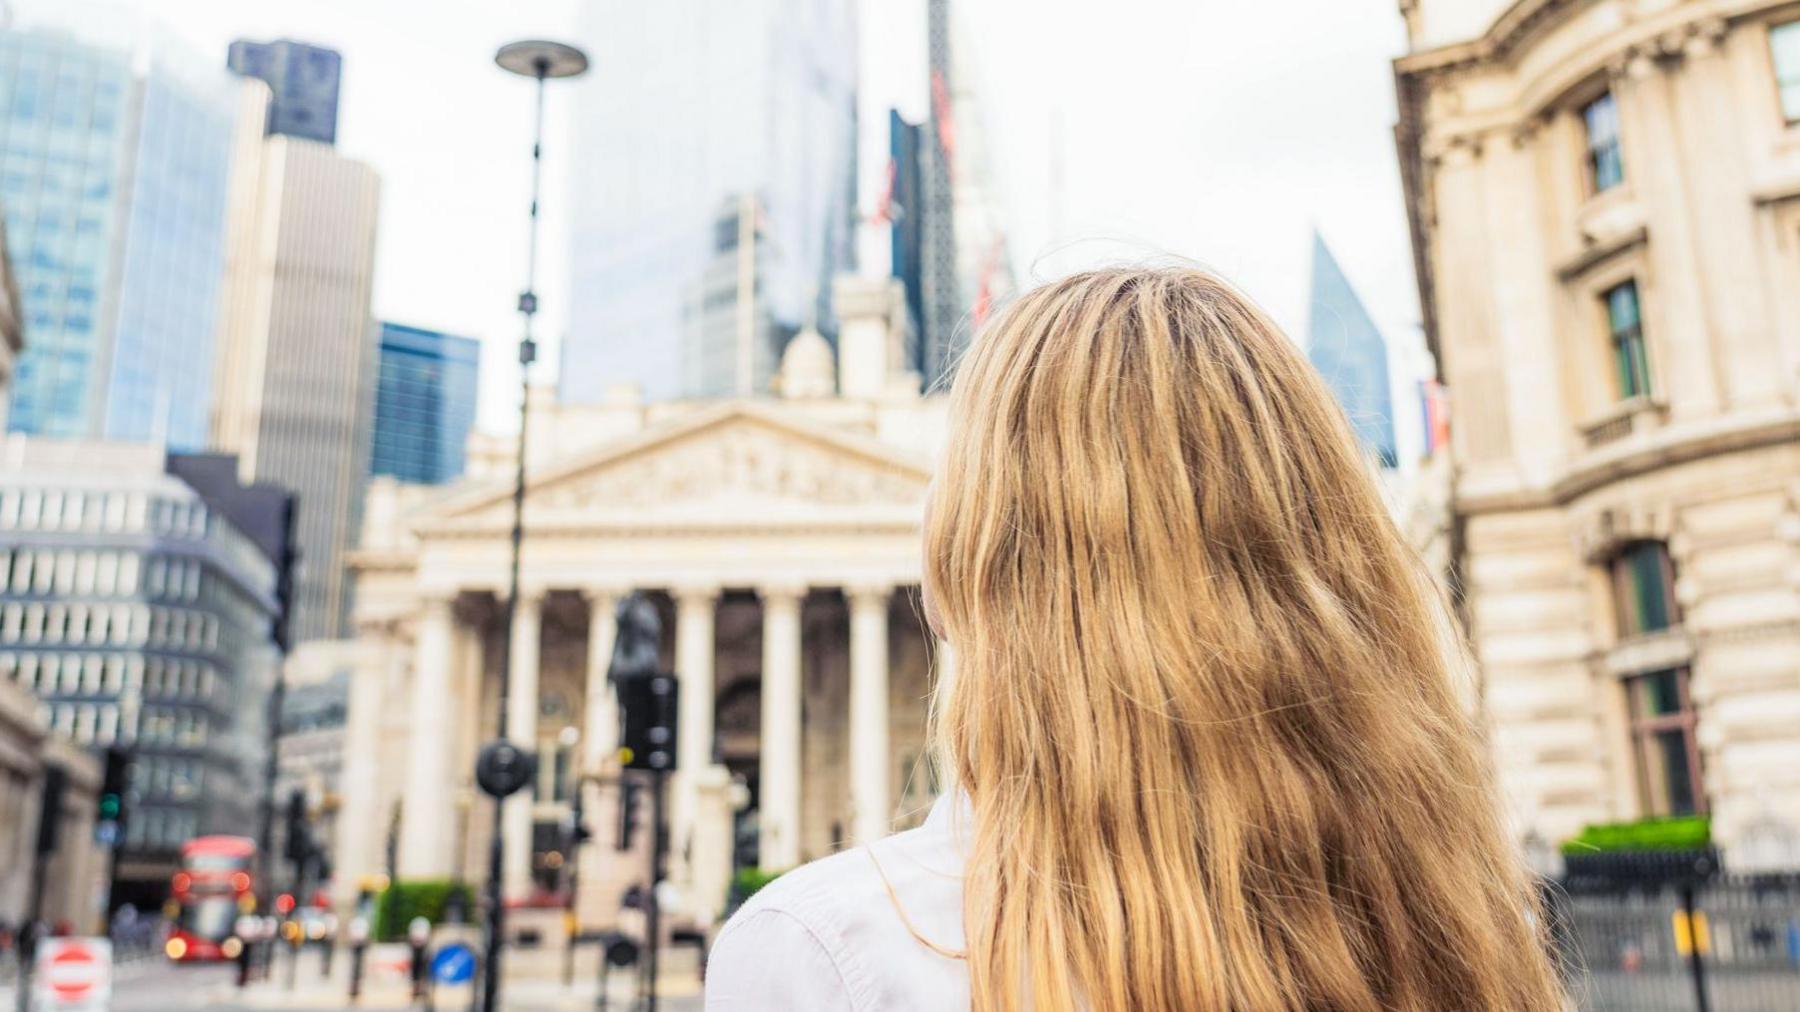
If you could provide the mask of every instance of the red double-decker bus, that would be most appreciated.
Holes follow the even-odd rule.
[[[230,960],[237,956],[243,943],[235,937],[236,920],[253,900],[255,844],[250,838],[218,835],[192,838],[181,847],[181,868],[172,876],[170,898],[173,926],[165,945],[165,954],[174,962]]]

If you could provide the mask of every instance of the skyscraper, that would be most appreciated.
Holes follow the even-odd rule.
[[[215,400],[212,416],[213,445],[238,456],[243,480],[273,483],[293,490],[298,498],[298,545],[302,561],[295,580],[292,642],[339,637],[344,631],[350,600],[341,560],[360,527],[369,456],[377,340],[370,306],[380,181],[374,170],[320,142],[264,132],[260,119],[247,121],[238,136],[229,193],[232,211],[217,354],[213,360]]]
[[[1334,393],[1364,446],[1377,456],[1383,467],[1395,467],[1398,459],[1386,342],[1321,236],[1315,230],[1310,301],[1308,356]]]
[[[577,85],[574,138],[584,182],[573,193],[570,327],[562,352],[561,395],[570,402],[596,400],[609,384],[639,382],[649,397],[765,392],[784,341],[810,321],[831,335],[830,278],[852,265],[854,238],[856,41],[850,0],[744,0],[728,4],[655,4],[603,0],[582,5],[578,35],[607,56]]]
[[[272,89],[266,128],[270,133],[335,144],[341,64],[341,56],[333,50],[285,39],[267,43],[236,40],[229,47],[228,66],[232,72],[264,81]]]
[[[18,363],[9,427],[16,431],[59,436],[165,440],[172,446],[197,448],[205,443],[211,375],[194,364],[210,359],[218,303],[232,134],[247,83],[206,67],[149,27],[128,35],[122,26],[77,4],[46,7],[53,26],[0,29],[0,196],[30,344]]]
[[[381,331],[372,441],[371,474],[392,476],[406,482],[439,485],[463,474],[466,440],[475,420],[480,347],[476,340],[383,321]]]

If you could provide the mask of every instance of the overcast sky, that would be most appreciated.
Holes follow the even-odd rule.
[[[981,97],[993,179],[1023,282],[1100,262],[1173,256],[1197,260],[1239,281],[1299,337],[1304,329],[1310,231],[1318,226],[1395,345],[1415,344],[1418,313],[1392,141],[1394,106],[1389,62],[1405,43],[1395,0],[1287,0],[1279,4],[1205,0],[962,0],[963,34]],[[290,37],[330,46],[345,56],[338,148],[378,168],[384,182],[374,309],[379,317],[480,337],[485,343],[480,419],[484,428],[509,429],[516,402],[514,301],[523,278],[531,86],[492,67],[493,49],[514,37],[566,35],[577,0],[134,0],[204,55],[222,62],[230,39]],[[540,331],[553,344],[566,318],[566,235],[557,220],[567,185],[581,173],[564,161],[567,106],[552,89]],[[915,114],[924,108],[908,69],[923,60],[921,32],[892,32],[892,48],[864,46],[866,79]],[[922,13],[924,0],[867,0],[889,21],[908,4]],[[606,59],[606,46],[589,44],[593,59]]]

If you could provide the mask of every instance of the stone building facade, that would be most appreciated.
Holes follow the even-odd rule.
[[[595,839],[581,856],[581,923],[605,923],[626,884],[644,879],[643,855],[614,852],[615,697],[606,680],[618,600],[629,591],[648,591],[663,616],[663,663],[680,676],[679,771],[672,794],[672,871],[682,913],[706,924],[721,911],[734,867],[784,869],[922,817],[935,790],[923,748],[929,670],[945,657],[918,617],[919,513],[944,422],[943,399],[920,397],[918,379],[899,370],[902,299],[894,282],[843,279],[833,295],[840,319],[839,355],[811,330],[789,342],[779,377],[780,398],[641,403],[623,392],[598,405],[565,405],[533,395],[520,603],[514,628],[509,737],[540,751],[538,784],[507,801],[505,891],[510,902],[549,904],[562,885],[563,827],[574,791],[583,789]],[[341,894],[389,870],[403,878],[484,879],[493,804],[472,784],[476,748],[495,735],[511,508],[512,464],[500,446],[475,440],[464,481],[448,487],[403,486],[379,478],[370,489],[362,546],[351,556],[357,587],[355,651],[334,861]]]
[[[44,769],[60,765],[66,776],[60,811],[47,816],[60,819],[54,851],[43,858],[45,889],[39,918],[50,927],[66,926],[78,933],[88,933],[101,923],[107,870],[105,851],[93,840],[102,772],[100,760],[67,737],[49,730],[39,716],[39,704],[27,690],[0,678],[0,926],[15,932],[27,917],[32,883],[39,858],[35,849],[44,813]]]
[[[1397,61],[1400,153],[1429,332],[1455,404],[1454,540],[1502,779],[1521,831],[1554,843],[1589,823],[1686,812],[1707,813],[1733,867],[1794,865],[1800,814],[1800,3],[1747,0],[1406,0],[1412,51]]]

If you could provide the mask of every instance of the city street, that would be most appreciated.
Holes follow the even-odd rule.
[[[363,994],[354,1006],[348,999],[348,962],[340,952],[329,979],[321,976],[316,952],[303,954],[293,986],[289,988],[285,955],[278,961],[272,979],[237,988],[235,967],[224,965],[174,965],[158,957],[129,962],[114,971],[113,1012],[166,1012],[170,1009],[230,1011],[234,1010],[275,1009],[309,1012],[350,1008],[393,1009],[415,1007],[399,960],[404,950],[385,946],[371,951]],[[542,951],[520,954],[502,992],[501,1005],[510,1012],[558,1012],[596,1008],[595,968],[590,957],[578,959],[576,983],[566,989],[559,979],[560,954]],[[659,1007],[670,1012],[697,1012],[702,1006],[698,983],[691,971],[675,973],[666,978]],[[636,981],[620,974],[611,982],[609,1007],[620,1010],[632,1009]],[[469,986],[439,989],[432,1004],[448,1008],[468,1008],[476,997]],[[16,993],[10,983],[0,984],[0,1009],[13,1009]]]

